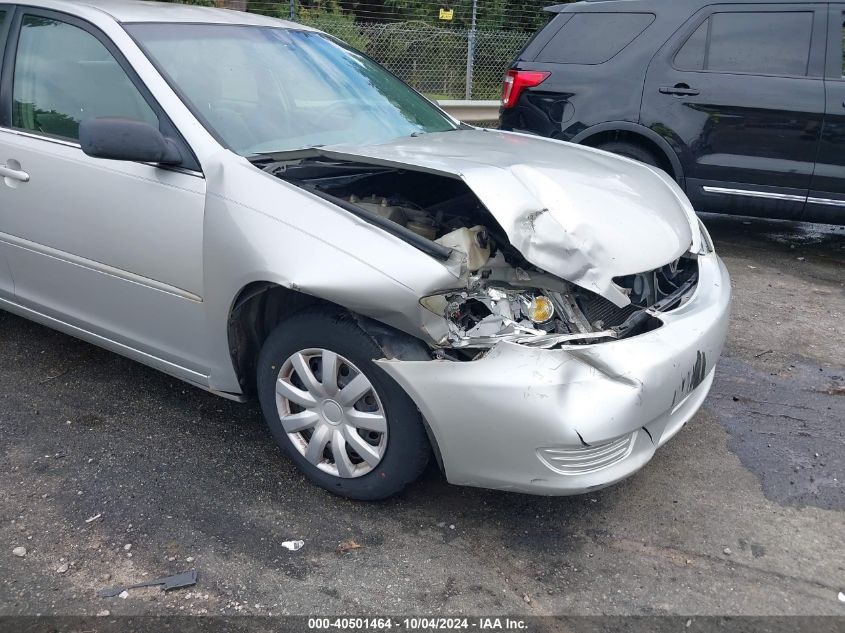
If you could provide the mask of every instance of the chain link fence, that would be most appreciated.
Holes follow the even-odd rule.
[[[419,91],[434,99],[495,99],[500,97],[503,76],[510,63],[529,38],[531,33],[493,30],[444,28],[418,21],[380,23],[376,22],[343,22],[318,18],[299,20],[304,23],[328,32],[370,56]]]

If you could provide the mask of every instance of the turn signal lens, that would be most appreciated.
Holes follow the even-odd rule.
[[[554,308],[552,302],[545,296],[540,295],[533,298],[528,307],[527,314],[528,318],[535,324],[540,324],[548,322],[554,316]]]

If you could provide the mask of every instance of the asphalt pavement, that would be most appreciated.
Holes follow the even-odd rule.
[[[845,614],[845,508],[845,228],[707,215],[704,219],[732,275],[734,302],[729,340],[713,389],[702,410],[640,473],[611,488],[578,497],[546,498],[450,486],[435,469],[399,498],[374,504],[344,501],[310,485],[278,451],[255,405],[229,402],[118,356],[0,311],[0,614],[313,614],[318,613],[543,614]],[[165,594],[155,588],[131,590],[126,597],[100,598],[98,589],[136,583],[189,570],[198,571],[197,585]],[[293,552],[283,543],[298,540],[305,544]]]

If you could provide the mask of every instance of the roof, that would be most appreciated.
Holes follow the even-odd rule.
[[[152,2],[136,0],[56,0],[41,2],[36,0],[27,4],[44,6],[61,10],[66,7],[69,12],[73,12],[72,7],[86,7],[102,11],[121,23],[148,22],[169,22],[224,24],[269,26],[295,28],[308,28],[295,23],[247,12],[167,2]]]

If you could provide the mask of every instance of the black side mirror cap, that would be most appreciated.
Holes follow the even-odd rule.
[[[79,125],[79,142],[84,153],[93,157],[116,160],[156,163],[164,165],[179,165],[182,161],[182,156],[176,143],[162,134],[158,129],[144,122],[132,119],[113,117],[99,117],[82,120]]]

